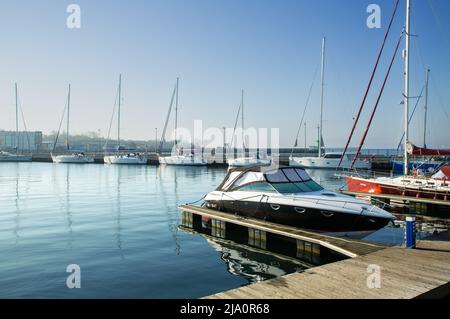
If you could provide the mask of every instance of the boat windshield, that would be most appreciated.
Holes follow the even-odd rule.
[[[273,170],[265,173],[257,172],[246,172],[235,181],[232,185],[228,184],[230,190],[261,192],[276,192],[284,194],[290,194],[308,192],[313,192],[323,190],[321,186],[311,179],[304,169],[298,168],[280,168],[282,169]]]
[[[321,186],[311,179],[304,169],[298,168],[284,168],[273,172],[266,173],[265,175],[266,179],[278,192],[283,194],[292,193],[313,192],[323,190]]]

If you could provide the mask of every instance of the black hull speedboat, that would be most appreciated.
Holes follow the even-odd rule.
[[[380,208],[353,197],[326,190],[314,181],[313,181],[303,168],[285,167],[275,169],[260,167],[240,168],[229,171],[223,182],[217,189],[206,196],[204,205],[208,208],[242,216],[260,219],[275,223],[337,235],[345,235],[361,238],[385,226],[395,217],[391,214]]]

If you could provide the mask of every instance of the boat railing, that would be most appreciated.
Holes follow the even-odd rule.
[[[352,170],[350,171],[337,171],[334,175],[335,177],[340,178],[346,178],[352,176],[352,177],[369,178],[388,177],[392,177],[396,176],[391,172],[385,171],[364,170]]]
[[[384,209],[387,207],[393,207],[388,203],[377,199],[373,199],[372,197],[371,201],[377,202],[377,205],[370,205],[370,209],[365,209],[366,211],[370,213],[371,212],[377,207],[382,207],[380,208]],[[355,204],[355,202],[353,201],[344,201],[343,200],[342,205],[340,208],[346,209],[350,208],[347,206],[350,204]],[[316,203],[317,204],[328,205],[333,207],[334,208],[338,207],[335,205],[330,205],[327,203],[323,203],[323,202],[328,200],[323,199],[318,199]],[[363,212],[362,210],[361,213]]]
[[[328,199],[320,198],[316,199],[303,197],[299,198],[299,200],[304,201],[306,201],[319,205],[329,206],[333,208],[348,208],[348,205],[352,204],[356,204],[354,200],[348,200],[340,201],[341,205],[331,205],[330,202],[337,203],[335,199],[333,200],[332,198]],[[372,211],[375,207],[370,207],[372,208],[368,211]],[[295,201],[298,198],[294,198]]]

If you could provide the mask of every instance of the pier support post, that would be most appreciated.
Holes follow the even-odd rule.
[[[415,248],[416,246],[416,221],[415,217],[410,217],[409,215],[406,219],[405,232],[405,236],[406,248]]]
[[[261,230],[250,228],[248,228],[248,241],[249,245],[255,247],[263,249],[266,249],[267,245],[267,236],[266,232]]]
[[[297,249],[296,258],[300,258],[313,263],[318,264],[320,263],[321,249],[321,248],[319,244],[311,243],[298,239],[297,240]]]
[[[219,220],[215,219],[211,219],[211,235],[214,237],[216,237],[224,239],[226,238],[226,222]]]
[[[193,214],[185,211],[183,211],[182,214],[182,225],[189,228],[193,228]]]

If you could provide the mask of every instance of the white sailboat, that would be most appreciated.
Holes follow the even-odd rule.
[[[298,157],[290,159],[290,166],[297,166],[310,169],[336,169],[338,166],[343,153],[338,152],[327,152],[329,153],[322,154],[321,157]],[[358,158],[353,166],[354,168],[361,169],[370,169],[371,165],[370,161],[361,159]],[[349,169],[353,161],[355,154],[349,154],[347,153],[342,160],[341,167]]]
[[[244,120],[244,90],[241,91],[241,104],[238,113],[239,116],[239,111],[241,112],[242,134],[242,150],[243,156],[241,157],[229,159],[227,161],[229,168],[242,167],[257,166],[255,165],[262,166],[270,166],[272,162],[271,157],[265,158],[260,158],[259,153],[254,156],[245,156],[246,151],[244,139],[244,133],[245,129]]]
[[[17,83],[15,83],[15,98],[16,120],[16,126],[15,147],[16,153],[12,153],[0,150],[0,162],[31,162],[33,157],[20,154],[18,154],[19,148],[19,129],[18,100],[18,90]]]
[[[147,165],[147,158],[140,154],[135,152],[124,153],[120,153],[121,149],[120,145],[120,141],[121,107],[121,95],[122,75],[120,74],[119,78],[118,101],[118,129],[117,134],[118,132],[117,141],[118,145],[117,148],[117,154],[104,156],[104,164],[112,164],[133,165]]]
[[[312,169],[336,169],[339,165],[342,153],[322,153],[323,141],[323,136],[322,132],[323,128],[323,117],[324,95],[324,86],[325,64],[325,45],[326,39],[322,38],[321,69],[321,94],[320,109],[321,107],[320,117],[318,139],[318,157],[295,157],[291,156],[289,160],[289,165],[294,166]],[[371,169],[371,163],[362,159],[357,158],[353,166],[355,169]],[[351,167],[355,154],[346,154],[341,163],[341,167],[347,169]]]
[[[158,152],[158,155],[162,154],[162,150],[165,140],[165,135],[173,104],[175,98],[175,136],[174,147],[175,153],[170,156],[158,156],[159,163],[163,165],[193,166],[203,166],[207,165],[207,161],[203,157],[203,153],[201,156],[197,156],[193,150],[190,154],[183,154],[178,147],[177,135],[178,121],[178,110],[179,88],[179,78],[177,78],[175,87],[172,96],[162,136]]]
[[[81,152],[78,152],[70,154],[52,155],[56,147],[58,136],[59,138],[59,130],[54,144],[51,156],[54,163],[69,163],[78,164],[93,163],[94,161],[93,157],[88,156]],[[69,84],[67,100],[67,112],[66,135],[66,150],[69,154],[70,150],[69,136],[70,120],[70,113],[71,91],[71,85]],[[63,115],[64,118],[64,112]]]
[[[4,151],[0,151],[0,162],[30,162],[32,161],[32,157],[30,156],[22,155],[8,152]]]

